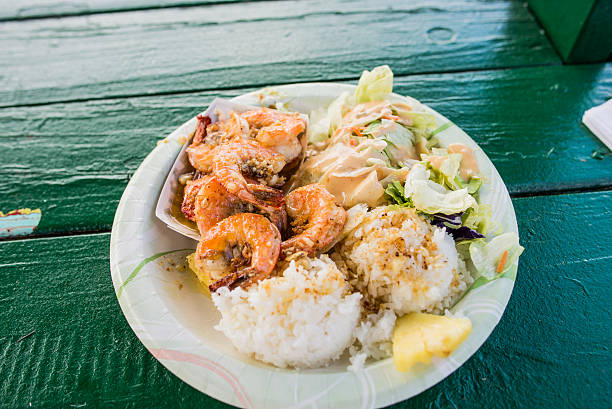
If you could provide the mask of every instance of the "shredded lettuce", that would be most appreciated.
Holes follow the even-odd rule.
[[[396,181],[390,182],[385,190],[385,194],[389,196],[392,203],[398,205],[402,207],[414,207],[411,200],[406,198],[404,192],[404,188],[400,182]]]
[[[449,191],[443,186],[429,179],[430,173],[423,164],[416,164],[411,169],[406,179],[405,186],[405,197],[411,199],[417,209],[428,214],[442,213],[448,215],[463,212],[472,207],[478,207],[476,200],[467,191],[467,189],[461,189],[453,191]]]
[[[409,130],[403,126],[390,120],[386,119],[381,119],[381,125],[384,126],[392,122],[395,126],[393,131],[385,133],[384,138],[391,144],[399,148],[403,145],[406,146],[413,146],[415,138],[414,134]]]
[[[479,190],[482,185],[482,179],[477,175],[471,177],[467,183],[464,182],[458,174],[454,182],[462,188],[466,188],[471,195],[475,194]]]
[[[432,148],[432,155],[422,155],[422,159],[431,173],[431,179],[437,183],[451,190],[457,190],[464,187],[455,182],[459,173],[459,169],[462,157],[462,154],[447,154],[446,150],[442,150],[437,148]]]
[[[477,231],[482,234],[488,233],[493,227],[493,223],[491,217],[491,206],[487,204],[482,204],[478,206],[468,209],[462,216],[462,224],[465,226]]]
[[[406,160],[413,157],[414,149],[413,145],[415,138],[411,131],[396,122],[393,131],[385,133],[378,138],[387,142],[387,146],[383,152],[389,157],[390,163],[394,166],[402,166]],[[383,118],[382,122],[382,126],[385,126],[389,122],[394,122]]]
[[[385,142],[386,146],[382,152],[387,157],[390,166],[399,167],[403,166],[407,160],[413,158],[414,154],[414,142],[415,138],[413,133],[405,127],[391,120],[385,119],[372,121],[361,133],[363,135],[367,137],[381,140]],[[381,128],[388,131],[381,133]]]
[[[362,134],[366,135],[366,136],[374,134],[376,130],[380,127],[381,123],[381,120],[375,120],[368,124],[362,132]]]
[[[354,96],[357,104],[372,101],[379,101],[392,92],[393,86],[393,74],[388,64],[374,68],[371,72],[366,70],[362,73]]]
[[[433,130],[437,128],[437,123],[434,115],[428,113],[407,111],[402,116],[412,119],[413,123],[412,127],[422,130],[428,130],[427,135],[429,137],[433,136]]]
[[[330,122],[329,117],[326,109],[320,108],[312,111],[309,116],[308,137],[309,142],[313,143],[320,142],[324,141],[329,138]]]
[[[329,106],[327,110],[328,118],[330,124],[329,131],[329,135],[332,135],[340,125],[343,117],[346,112],[355,104],[354,100],[354,96],[348,92],[344,92],[332,102]]]
[[[431,179],[451,190],[467,189],[468,193],[472,195],[476,193],[480,188],[482,184],[482,179],[477,175],[473,176],[466,182],[460,176],[460,166],[463,156],[459,153],[454,153],[448,154],[446,149],[432,148],[432,155],[422,155],[422,159],[431,173]]]
[[[491,280],[500,277],[510,270],[524,249],[519,243],[519,238],[517,234],[509,232],[495,237],[487,243],[482,239],[473,241],[469,247],[470,257],[478,273],[486,279]]]

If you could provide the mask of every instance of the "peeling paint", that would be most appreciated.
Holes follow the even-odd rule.
[[[23,208],[10,211],[6,213],[0,212],[0,238],[25,236],[33,233],[33,232],[38,225],[42,215],[41,209],[35,209]]]

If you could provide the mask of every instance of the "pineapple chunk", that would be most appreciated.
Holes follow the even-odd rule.
[[[205,293],[210,299],[211,297],[210,291],[208,286],[212,283],[208,272],[196,269],[194,260],[195,252],[187,256],[188,265],[191,270],[196,276],[204,288],[205,289]]]
[[[470,333],[472,328],[471,321],[466,318],[458,318],[422,313],[412,313],[402,317],[397,320],[393,336],[393,354],[395,365],[398,371],[407,372],[415,363],[420,362],[427,364],[431,362],[431,356],[446,357],[464,341]]]

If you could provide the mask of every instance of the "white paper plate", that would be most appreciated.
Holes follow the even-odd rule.
[[[217,399],[235,406],[249,408],[378,408],[409,398],[439,382],[463,364],[485,341],[499,321],[512,291],[517,265],[513,266],[511,274],[471,290],[453,309],[471,318],[473,328],[469,338],[446,359],[437,359],[430,365],[417,365],[411,372],[401,373],[395,370],[392,358],[368,363],[363,371],[355,373],[346,371],[347,361],[342,361],[323,369],[297,371],[277,368],[256,361],[237,352],[223,335],[212,327],[219,321],[219,314],[204,293],[198,281],[191,273],[179,271],[171,265],[175,261],[181,260],[195,248],[196,242],[171,230],[155,216],[155,207],[163,184],[182,146],[178,140],[184,141],[194,129],[196,121],[194,117],[171,134],[148,155],[130,181],[120,201],[112,228],[110,257],[112,278],[120,305],[131,327],[142,342],[159,361],[177,376],[195,388]],[[500,223],[504,231],[518,232],[513,206],[504,184],[494,166],[472,139],[453,124],[436,135],[443,146],[455,142],[463,143],[473,148],[486,182],[481,189],[481,202],[491,204],[494,219]],[[343,91],[353,91],[354,87],[346,84],[313,83],[275,87],[237,97],[234,101],[249,105],[269,104],[275,102],[287,103],[289,109],[306,113],[317,107],[326,106]],[[439,126],[450,123],[446,118],[430,109],[424,108],[434,114]]]

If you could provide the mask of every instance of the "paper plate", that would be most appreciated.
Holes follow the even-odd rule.
[[[517,264],[513,266],[511,274],[472,289],[452,310],[470,317],[473,327],[470,337],[446,359],[437,359],[430,365],[417,365],[410,373],[397,372],[391,358],[368,363],[361,372],[346,371],[347,361],[339,361],[327,368],[310,370],[279,369],[254,360],[237,352],[226,338],[214,328],[220,316],[193,275],[175,267],[196,247],[196,242],[171,230],[155,216],[155,207],[163,184],[184,142],[193,130],[197,121],[194,117],[171,134],[148,155],[130,181],[119,204],[112,229],[110,254],[112,279],[121,308],[134,332],[152,354],[174,374],[195,388],[220,401],[242,408],[379,408],[410,398],[439,382],[463,364],[484,342],[500,320],[512,291]],[[457,141],[473,148],[486,182],[481,189],[481,202],[491,204],[494,220],[500,223],[504,231],[518,232],[514,210],[505,185],[490,160],[469,136],[443,116],[425,107],[434,114],[439,126],[446,126],[436,135],[443,146]],[[343,91],[354,91],[354,86],[342,84],[313,83],[274,87],[235,98],[237,102],[250,105],[284,103],[291,110],[307,113],[318,107],[326,106]]]

